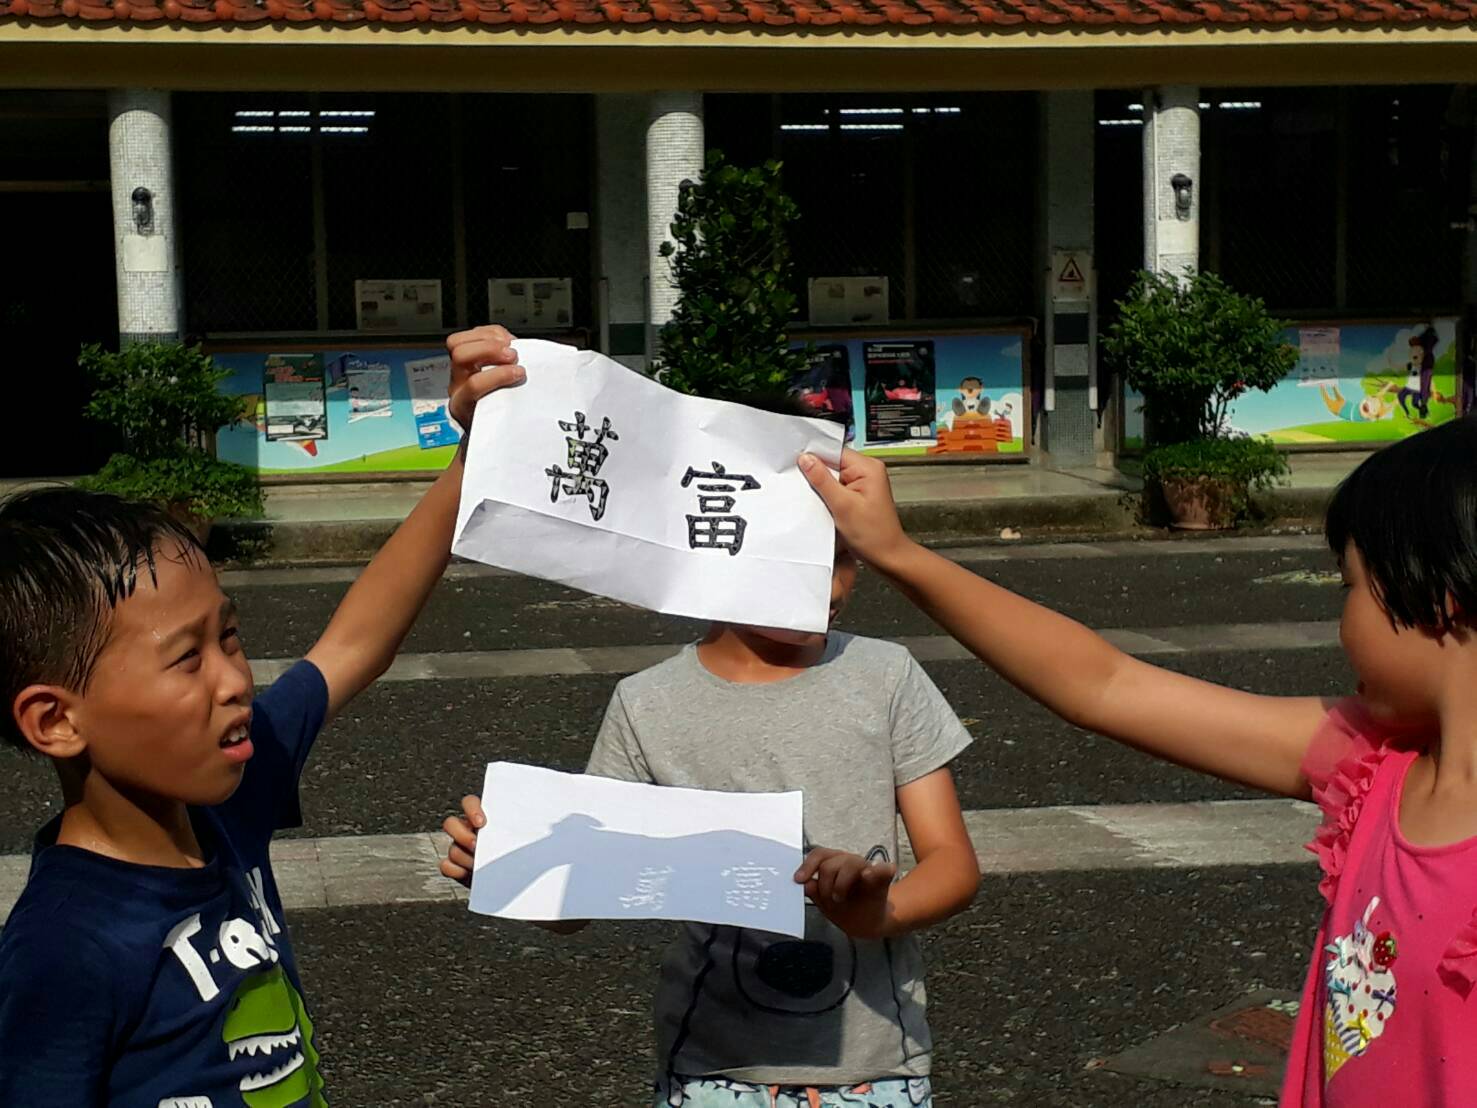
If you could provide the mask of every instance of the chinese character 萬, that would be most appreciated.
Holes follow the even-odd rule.
[[[639,910],[660,911],[664,905],[666,884],[674,869],[669,866],[659,868],[647,867],[641,870],[636,883],[635,895],[619,897],[621,904],[626,910]]]
[[[737,501],[735,493],[760,489],[760,484],[753,476],[729,474],[723,465],[715,461],[710,472],[702,472],[689,467],[681,483],[683,488],[689,487],[694,480],[715,482],[697,485],[699,515],[687,515],[689,545],[691,549],[726,549],[731,556],[739,554],[747,525],[745,518],[732,513]]]
[[[557,466],[548,467],[544,472],[552,478],[551,502],[557,502],[561,492],[569,496],[582,496],[587,499],[593,520],[600,520],[604,513],[609,490],[607,482],[597,476],[609,453],[609,449],[604,445],[606,440],[619,441],[619,436],[611,429],[609,418],[605,418],[598,432],[587,423],[585,413],[576,411],[574,423],[559,421],[559,426],[563,431],[575,433],[566,437],[569,472]],[[586,432],[595,433],[594,441],[586,441]]]
[[[721,876],[730,879],[730,886],[725,895],[725,901],[731,907],[754,911],[766,911],[769,906],[771,891],[770,883],[766,875],[777,877],[779,873],[773,868],[749,864],[723,870]]]

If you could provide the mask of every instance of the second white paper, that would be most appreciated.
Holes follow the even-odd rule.
[[[802,793],[731,793],[636,784],[498,761],[488,766],[481,797],[488,824],[479,832],[469,907],[478,913],[521,920],[664,919],[738,926],[798,937],[804,936],[804,892],[792,877],[802,861]]]

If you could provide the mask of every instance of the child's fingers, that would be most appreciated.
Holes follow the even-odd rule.
[[[470,885],[470,870],[456,865],[448,859],[443,859],[440,863],[440,872],[446,877],[465,885]]]
[[[467,821],[459,817],[447,817],[443,824],[443,829],[451,838],[454,845],[459,846],[468,851],[475,851],[477,838],[476,832],[470,826]]]
[[[462,808],[467,820],[473,828],[480,830],[486,823],[485,813],[480,801],[480,797],[475,795],[466,795],[462,801]]]
[[[822,862],[817,875],[819,897],[823,900],[835,899],[836,881],[847,869],[855,866],[861,860],[854,855],[839,852]]]
[[[474,417],[477,404],[480,400],[493,391],[518,385],[526,380],[526,373],[521,366],[513,365],[500,365],[487,367],[467,378],[464,383],[453,382],[448,408],[450,416],[463,428],[469,427]]]
[[[878,459],[866,456],[847,446],[842,453],[841,460],[840,479],[843,486],[850,485],[869,477],[877,477],[886,478],[886,464]]]
[[[859,875],[859,881],[869,891],[873,891],[890,886],[897,873],[897,866],[892,863],[871,863]]]
[[[458,388],[487,368],[503,365],[515,364],[517,360],[516,350],[511,346],[511,338],[504,333],[500,336],[473,338],[459,343],[449,340],[447,346],[450,354],[451,368],[449,383],[449,393],[455,393]]]
[[[446,341],[447,348],[453,359],[453,366],[476,366],[509,362],[513,359],[509,356],[515,338],[504,328],[497,325],[489,325],[451,334]]]
[[[458,391],[457,396],[472,405],[491,392],[523,383],[526,379],[526,372],[522,367],[515,364],[489,367],[476,374]]]
[[[475,866],[474,852],[466,850],[454,843],[448,849],[447,861],[452,865],[465,871],[470,872]]]
[[[842,852],[827,848],[813,848],[806,856],[800,867],[793,876],[796,883],[805,884],[813,880],[819,867],[825,860]]]
[[[860,886],[868,867],[864,860],[858,859],[848,859],[846,864],[838,868],[832,887],[831,899],[837,903],[846,901],[852,889]]]

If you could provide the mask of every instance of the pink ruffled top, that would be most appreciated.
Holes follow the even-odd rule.
[[[1303,768],[1324,819],[1311,844],[1324,874],[1319,889],[1328,903],[1306,982],[1282,1094],[1281,1105],[1339,1108],[1456,1108],[1477,1103],[1477,999],[1468,1005],[1477,967],[1477,838],[1433,848],[1409,843],[1399,831],[1398,814],[1406,774],[1419,753],[1419,743],[1380,728],[1351,700],[1334,707],[1308,752]]]

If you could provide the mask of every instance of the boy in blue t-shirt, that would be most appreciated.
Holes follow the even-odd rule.
[[[461,453],[356,581],[309,654],[256,699],[234,609],[192,535],[157,508],[64,488],[32,492],[0,504],[0,691],[11,711],[0,723],[4,741],[53,759],[65,809],[37,834],[29,881],[0,936],[0,1104],[76,1108],[283,1108],[326,1104],[317,1053],[268,852],[274,831],[300,824],[297,783],[319,729],[387,668],[448,560],[462,473]],[[452,336],[451,413],[466,427],[480,396],[523,380],[505,330],[485,328]]]

